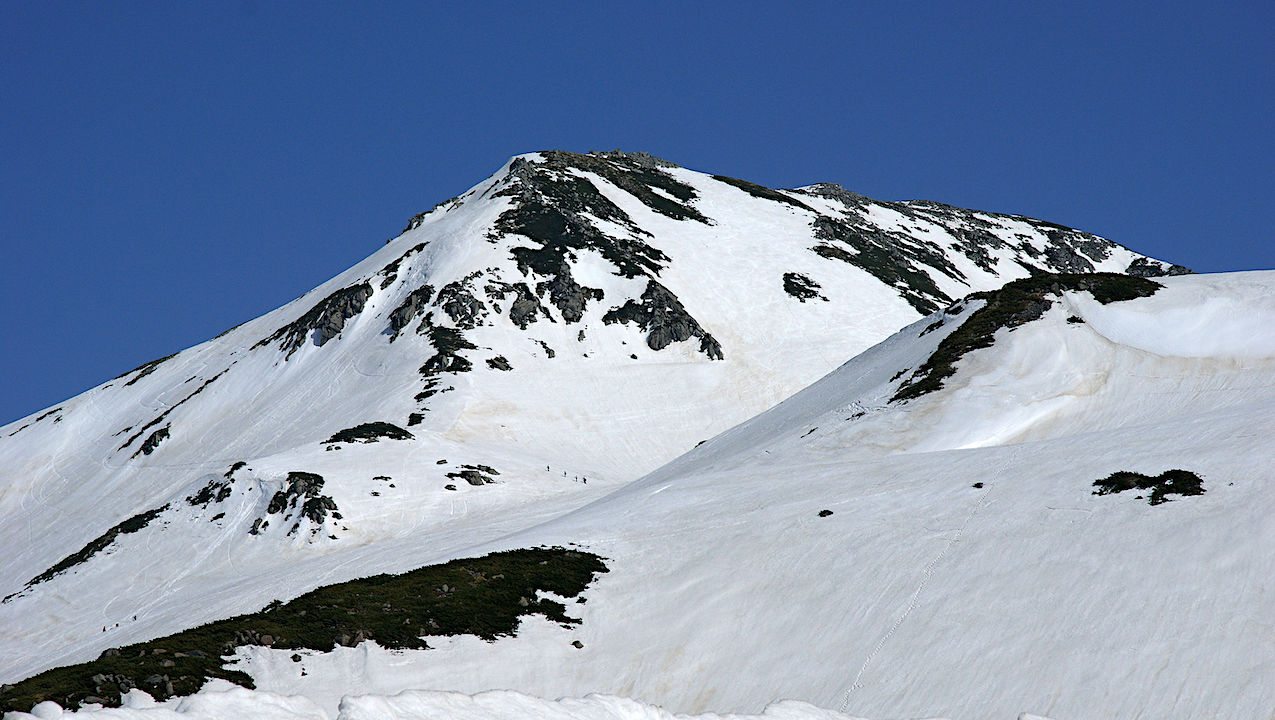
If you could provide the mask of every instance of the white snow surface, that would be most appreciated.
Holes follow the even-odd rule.
[[[209,690],[175,704],[85,712],[300,717],[423,717],[441,707],[465,717],[495,717],[520,703],[547,717],[665,717],[669,713],[770,713],[767,717],[833,717],[783,699],[874,717],[1014,717],[1025,711],[1068,717],[1255,717],[1275,706],[1268,562],[1257,551],[1275,538],[1264,511],[1271,461],[1255,444],[1271,432],[1273,276],[1265,273],[1167,278],[1155,297],[1105,306],[1071,293],[1044,316],[966,358],[942,391],[899,406],[885,400],[978,302],[963,303],[936,332],[896,290],[856,266],[810,252],[815,215],[859,212],[807,190],[788,192],[815,210],[753,196],[734,186],[679,167],[666,172],[697,191],[693,204],[711,223],[669,219],[600,177],[583,175],[669,259],[658,279],[723,347],[724,360],[708,360],[694,338],[655,351],[637,326],[602,322],[606,311],[642,294],[645,280],[618,276],[596,252],[577,252],[571,274],[605,295],[570,324],[554,308],[523,330],[508,319],[508,301],[472,288],[493,312],[465,332],[473,371],[447,375],[419,424],[407,425],[432,344],[410,326],[391,343],[388,316],[427,281],[436,289],[481,270],[486,281],[525,282],[509,251],[523,240],[490,232],[510,203],[511,164],[306,297],[140,373],[132,372],[0,432],[0,594],[0,681],[6,682],[341,581],[509,548],[577,543],[605,557],[611,570],[586,591],[576,628],[527,619],[514,639],[433,638],[428,652],[386,651],[369,642],[292,661],[283,651],[241,648],[239,662],[260,690]],[[961,277],[922,267],[950,297],[1020,278],[1047,238],[1024,219],[975,213],[977,225],[1005,241],[977,262],[949,246],[956,237],[930,204],[872,204],[862,214],[915,247],[941,248]],[[290,356],[266,338],[334,292],[366,281],[373,287],[365,306],[326,344],[304,343]],[[1126,495],[1091,497],[1091,482],[1118,469],[1157,473],[1176,466],[1201,473],[1209,493],[1151,507]],[[317,522],[265,512],[290,471],[318,473],[341,515]],[[119,535],[89,560],[28,588],[27,582],[128,517],[167,506],[149,526]],[[407,427],[414,439],[325,445],[335,431],[376,420]],[[825,299],[801,302],[783,290],[785,271],[815,279]],[[463,464],[491,466],[498,482],[476,486],[444,476]],[[1139,257],[1109,242],[1096,269],[1122,270]],[[227,497],[201,506],[185,500],[224,477]],[[145,435],[168,424],[171,434],[148,454],[137,453]],[[636,231],[598,221],[612,235]],[[486,366],[501,355],[512,371]]]
[[[246,717],[261,720],[499,720],[856,720],[849,716],[796,701],[781,701],[768,706],[759,714],[676,714],[659,707],[626,698],[594,694],[579,698],[542,699],[511,691],[490,691],[473,695],[432,691],[407,691],[391,696],[350,696],[343,698],[336,716],[330,716],[305,697],[289,697],[235,687],[225,688],[218,686],[184,699],[158,703],[140,690],[131,691],[123,707],[68,711],[47,700],[29,713],[7,713],[4,720],[56,720],[63,717],[93,720],[213,720],[232,717]]]
[[[525,620],[517,637],[490,643],[467,637],[432,639],[429,652],[390,652],[369,643],[304,658],[305,675],[281,650],[241,650],[241,663],[264,689],[313,697],[330,709],[353,689],[385,695],[416,687],[472,694],[503,687],[545,698],[604,692],[655,703],[677,712],[754,712],[785,697],[867,717],[995,718],[1030,713],[1057,718],[1266,718],[1275,702],[1275,637],[1269,631],[1275,603],[1270,584],[1275,524],[1269,521],[1275,460],[1263,449],[1275,426],[1275,357],[1189,357],[1157,354],[1113,340],[1094,318],[1120,317],[1130,335],[1138,318],[1157,323],[1148,307],[1178,308],[1205,290],[1246,310],[1222,313],[1197,329],[1203,344],[1259,317],[1275,321],[1275,272],[1169,278],[1153,297],[1091,308],[1087,294],[1066,294],[1041,319],[998,335],[996,345],[967,355],[942,390],[902,405],[885,403],[898,385],[892,374],[918,365],[978,304],[969,302],[936,331],[921,335],[933,318],[912,325],[788,400],[610,495],[564,516],[472,551],[575,542],[605,557],[610,568],[573,609],[584,622],[568,630],[542,620]],[[1120,469],[1155,474],[1176,467],[1202,475],[1207,493],[1152,506],[1131,494],[1093,496],[1093,481]]]

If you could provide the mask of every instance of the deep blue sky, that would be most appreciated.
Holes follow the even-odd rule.
[[[187,347],[291,300],[374,251],[414,214],[481,181],[512,154],[548,148],[645,150],[693,168],[783,187],[829,180],[881,200],[925,198],[978,209],[1027,214],[1105,235],[1136,250],[1205,271],[1275,267],[1270,215],[1275,203],[1272,120],[1275,115],[1275,2],[1229,3],[806,3],[636,3],[624,10],[598,9],[607,3],[93,3],[7,3],[0,24],[0,299],[6,314],[0,346],[0,424],[51,405],[150,359]]]

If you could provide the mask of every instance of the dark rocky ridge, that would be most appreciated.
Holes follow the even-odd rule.
[[[893,287],[921,314],[930,314],[952,301],[918,265],[942,270],[948,274],[963,280],[963,276],[940,251],[916,245],[911,241],[904,242],[864,222],[859,223],[837,220],[822,215],[813,220],[814,236],[823,242],[810,248],[820,256],[845,262],[865,270],[887,285]]]
[[[92,540],[79,550],[64,558],[26,583],[21,591],[5,597],[2,602],[7,602],[33,586],[46,581],[87,561],[100,552],[111,546],[120,535],[136,533],[144,528],[161,514],[168,509],[169,505],[164,506],[143,512],[126,519]]]
[[[298,319],[280,328],[268,337],[257,343],[254,347],[261,347],[280,340],[280,346],[288,358],[305,343],[312,334],[316,346],[321,346],[341,333],[347,321],[360,313],[374,291],[367,281],[335,291],[320,301]]]
[[[434,293],[433,285],[426,284],[410,292],[402,303],[390,313],[389,320],[390,340],[393,341],[411,321],[425,312]]]
[[[159,365],[172,358],[177,354],[174,353],[146,363],[115,378],[118,379],[129,375],[135,373],[124,385],[126,387],[133,385],[156,370]]]
[[[804,303],[807,299],[820,299],[827,302],[827,298],[820,293],[821,287],[816,281],[802,274],[793,272],[786,272],[783,276],[783,285],[786,293]]]
[[[151,433],[147,438],[140,446],[138,450],[133,453],[132,458],[136,458],[138,454],[151,455],[162,441],[166,439],[170,436],[171,425],[167,425]]]
[[[722,348],[714,337],[703,329],[681,304],[674,294],[655,280],[649,280],[640,302],[629,300],[622,306],[609,311],[603,318],[604,323],[633,323],[647,333],[646,344],[653,350],[661,350],[672,343],[687,340],[693,337],[700,339],[700,351],[713,360],[723,360]]]
[[[910,400],[940,389],[945,379],[955,374],[957,361],[967,353],[993,344],[995,333],[1002,328],[1011,329],[1041,318],[1063,291],[1087,291],[1099,302],[1104,304],[1152,295],[1163,286],[1149,279],[1110,273],[1087,274],[1050,274],[1012,281],[999,290],[971,294],[967,299],[985,300],[985,304],[962,321],[958,328],[942,340],[935,352],[898,388],[890,402]],[[943,324],[941,320],[926,328],[927,333]]]
[[[967,277],[944,255],[948,249],[921,242],[905,232],[883,230],[868,221],[868,209],[874,205],[890,209],[919,225],[933,223],[943,228],[957,240],[952,247],[985,272],[995,271],[992,250],[1006,250],[1018,256],[1018,264],[1033,274],[1062,273],[1093,273],[1097,262],[1106,260],[1117,245],[1109,240],[1057,224],[1021,216],[968,210],[930,201],[893,202],[872,200],[828,182],[797,191],[836,202],[845,208],[844,218],[818,217],[814,222],[816,237],[824,241],[811,249],[824,257],[856,265],[899,290],[901,296],[923,314],[933,312],[954,300],[940,291],[927,272],[929,268],[962,283]],[[1043,251],[1033,245],[1024,234],[1015,245],[992,231],[1005,231],[991,220],[1014,220],[1030,226],[1047,240]],[[1158,262],[1139,257],[1130,264],[1125,273],[1146,277],[1190,273],[1183,266],[1162,267]]]
[[[585,155],[554,151],[542,154],[543,160],[536,163],[520,157],[511,164],[508,185],[496,193],[496,197],[511,197],[515,204],[498,218],[495,228],[496,235],[525,237],[534,244],[514,246],[511,252],[523,275],[537,277],[536,292],[557,309],[566,323],[579,322],[589,302],[602,299],[602,290],[582,286],[571,274],[571,263],[582,250],[595,250],[614,267],[617,276],[655,278],[669,258],[642,239],[650,234],[638,226],[628,214],[603,195],[592,182],[574,172],[591,173],[629,193],[652,210],[673,219],[710,222],[692,205],[696,192],[660,169],[668,165],[648,156],[615,152]],[[615,238],[601,231],[585,218],[590,216],[627,228],[630,237]]]
[[[541,317],[553,321],[552,317],[526,283],[512,283],[490,282],[485,289],[489,298],[496,300],[504,301],[507,295],[512,294],[513,299],[506,312],[511,322],[521,329],[525,329]]]
[[[466,481],[469,485],[476,486],[481,486],[485,484],[492,484],[496,482],[493,476],[497,476],[501,474],[490,466],[479,464],[462,464],[459,471],[455,471],[446,473],[446,477],[450,479],[461,479]]]
[[[804,203],[781,192],[750,182],[722,175],[712,175],[713,179],[735,187],[753,196],[758,198],[782,203],[811,212],[816,212]]]
[[[336,519],[341,519],[337,506],[330,496],[319,494],[324,485],[324,478],[314,473],[296,471],[288,472],[285,486],[274,494],[269,502],[266,512],[270,515],[282,514],[285,521],[293,517],[293,511],[298,511],[297,519],[287,534],[291,535],[299,530],[301,519],[307,519],[312,523],[311,534],[316,534],[329,514]]]
[[[383,290],[387,288],[397,280],[399,267],[402,263],[413,255],[421,251],[426,247],[426,243],[419,243],[385,266],[380,272],[383,277],[380,287]],[[403,232],[414,228],[414,226],[410,226]],[[424,218],[423,213],[419,218]]]
[[[224,370],[204,382],[200,386],[180,401],[171,406],[161,414],[147,423],[139,430],[125,441],[117,450],[123,450],[139,438],[149,429],[159,424],[173,412],[198,395],[209,386],[223,376],[228,371]],[[160,437],[156,440],[156,444],[164,438]],[[136,458],[136,451],[132,457]]]

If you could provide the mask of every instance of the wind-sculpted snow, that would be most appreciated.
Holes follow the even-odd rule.
[[[968,352],[993,345],[995,334],[1001,330],[1011,330],[1019,325],[1039,319],[1066,290],[1088,292],[1098,302],[1103,304],[1153,295],[1162,285],[1144,278],[1110,274],[1067,274],[1063,275],[1038,275],[1027,279],[1014,281],[997,290],[973,294],[968,299],[983,301],[983,305],[960,323],[960,327],[946,336],[932,355],[914,372],[909,375],[892,397],[892,401],[913,399],[942,387],[943,380],[956,372],[956,362]],[[937,327],[944,321],[940,319],[935,325],[927,326],[925,333]]]

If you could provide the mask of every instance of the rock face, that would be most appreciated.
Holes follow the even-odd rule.
[[[298,531],[302,519],[309,520],[314,526],[311,530],[311,534],[317,533],[330,513],[335,519],[342,519],[334,500],[329,496],[319,494],[324,485],[324,478],[314,473],[296,471],[288,472],[285,486],[271,497],[266,513],[271,515],[282,514],[284,522],[296,516],[296,520],[287,534],[291,535]]]
[[[652,350],[661,350],[673,343],[695,338],[700,339],[699,350],[711,359],[722,360],[723,356],[720,344],[690,316],[674,294],[658,282],[650,280],[638,303],[631,299],[621,307],[608,312],[602,320],[606,323],[633,323],[646,332],[646,343]]]
[[[282,349],[290,356],[304,344],[312,333],[315,346],[322,346],[340,334],[347,321],[360,313],[373,292],[371,285],[365,282],[336,291],[326,297],[295,321],[281,328],[257,345],[262,346],[278,340]]]

